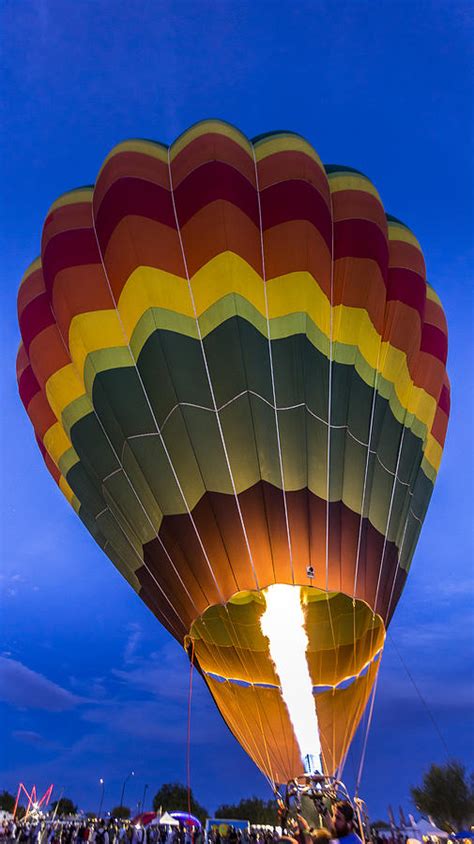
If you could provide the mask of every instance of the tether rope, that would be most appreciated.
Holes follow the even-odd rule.
[[[426,700],[421,693],[415,681],[394,641],[392,634],[389,632],[390,640],[398,657],[404,668],[406,673],[414,687],[417,694],[431,721],[445,751],[447,758],[449,759],[451,755],[448,745],[434,716]]]
[[[375,679],[371,693],[371,699],[368,718],[366,724],[364,737],[361,755],[357,774],[355,790],[355,796],[357,797],[359,793],[359,789],[364,767],[369,734],[372,722],[375,700],[380,669],[380,661],[383,655],[379,655],[379,663]]]
[[[188,702],[187,729],[186,771],[187,779],[187,789],[188,815],[191,816],[191,765],[190,761],[191,749],[191,710],[193,686],[194,653],[194,640],[191,640],[191,647],[190,670],[189,679]]]

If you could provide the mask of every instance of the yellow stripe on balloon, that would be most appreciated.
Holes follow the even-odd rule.
[[[140,266],[132,273],[123,289],[118,303],[118,307],[129,341],[141,317],[148,308],[162,308],[188,318],[194,319],[196,314],[200,318],[229,294],[240,295],[265,316],[265,298],[263,281],[253,268],[235,253],[225,252],[213,258],[193,276],[191,284],[194,301],[194,308],[187,280],[160,269]]]
[[[230,294],[241,296],[265,318],[266,314],[264,285],[261,276],[236,253],[226,252],[213,258],[192,277],[191,284],[195,310],[192,301],[187,280],[158,269],[149,267],[139,267],[132,274],[124,287],[118,303],[118,308],[129,339],[147,308],[154,307],[174,311],[183,316],[194,318],[196,313],[199,318]],[[329,333],[329,301],[313,277],[307,272],[297,272],[270,279],[267,283],[267,294],[270,319],[287,316],[293,312],[308,312],[318,326]]]
[[[72,447],[71,443],[66,434],[60,422],[55,422],[46,432],[43,439],[43,443],[51,458],[58,467],[60,459],[64,453]]]
[[[427,444],[424,453],[425,458],[434,469],[438,472],[440,466],[443,450],[443,449],[439,442],[430,434],[427,439]]]
[[[19,290],[25,282],[29,277],[31,275],[42,267],[41,257],[38,257],[30,264],[24,273],[20,282]]]
[[[328,337],[330,333],[330,302],[318,283],[309,272],[296,272],[270,279],[267,283],[268,312],[271,320],[284,317],[294,313],[306,313],[319,329]]]
[[[265,294],[263,281],[260,275],[245,261],[235,253],[228,251],[215,257],[195,273],[192,279],[192,289],[197,313],[199,317],[219,300],[230,293],[234,293],[247,299],[260,313],[265,314]]]
[[[219,134],[232,140],[244,150],[250,154],[251,146],[247,138],[235,127],[230,124],[217,120],[206,120],[196,124],[186,131],[172,144],[171,149],[170,158],[173,161],[181,151],[193,141],[202,136],[208,134]]]
[[[181,323],[183,332],[195,336],[193,329],[194,312],[186,280],[155,268],[139,267],[132,275],[125,286],[118,304],[120,316],[113,309],[76,315],[71,323],[69,340],[73,365],[61,369],[48,380],[46,391],[55,415],[60,419],[65,407],[81,395],[81,382],[74,370],[83,375],[86,358],[96,352],[108,350],[113,357],[116,347],[123,349],[132,341],[133,333],[146,312],[153,308],[166,310],[189,321]],[[333,342],[358,348],[372,370],[379,364],[379,370],[385,379],[394,384],[395,393],[402,406],[430,430],[436,410],[436,401],[421,388],[414,385],[407,365],[405,353],[387,343],[383,343],[379,356],[380,338],[366,310],[340,305],[333,310],[334,320]],[[208,317],[211,311],[227,296],[234,294],[247,301],[260,315],[265,324],[266,315],[263,282],[255,270],[238,256],[229,252],[215,257],[193,277],[192,284],[195,303],[204,335],[216,322]],[[330,309],[328,299],[312,276],[304,271],[274,278],[267,282],[269,320],[294,321],[294,314],[306,313],[325,338],[330,336]],[[155,318],[141,326],[140,348],[156,326]],[[435,446],[429,451],[438,467],[438,450]]]
[[[135,328],[148,308],[161,308],[179,313],[185,316],[194,317],[191,299],[187,280],[157,268],[145,266],[141,266],[133,271],[123,289],[118,302],[118,307],[129,342]]]
[[[373,325],[366,310],[340,305],[334,308],[334,329],[333,340],[342,344],[357,347],[373,371],[378,370],[385,379],[393,384],[398,398],[403,407],[410,413],[415,415],[430,429],[433,421],[437,406],[435,399],[419,387],[414,384],[409,371],[406,359],[406,354],[389,343],[384,341],[380,349],[380,336]]]
[[[166,146],[159,143],[142,139],[130,139],[116,145],[109,153],[105,159],[99,171],[96,181],[97,183],[102,172],[109,162],[115,157],[123,153],[137,153],[149,156],[167,164],[168,158],[168,152]]]
[[[74,205],[80,203],[91,203],[93,192],[93,187],[88,187],[86,188],[81,188],[66,192],[55,200],[55,201],[50,207],[48,211],[48,215],[62,207],[69,205]]]
[[[236,254],[227,252],[215,257],[192,278],[192,287],[197,314],[200,318],[226,296],[236,294],[243,296],[265,319],[266,315],[263,282],[252,267]],[[141,267],[134,272],[125,286],[118,305],[129,343],[136,325],[149,307],[164,308],[189,318],[195,317],[186,280],[153,268]],[[296,313],[307,313],[319,330],[329,337],[330,327],[330,313],[329,300],[313,277],[307,272],[297,272],[274,278],[267,282],[268,311],[270,319],[284,318]],[[381,371],[385,378],[393,383],[400,403],[430,429],[436,408],[436,401],[420,388],[414,385],[407,366],[405,353],[386,343],[382,353],[383,364]],[[333,340],[342,344],[358,347],[371,368],[376,370],[380,338],[366,310],[340,305],[334,308],[334,327]],[[101,348],[127,345],[122,335],[114,330],[109,340],[100,316],[97,322],[95,338],[89,321],[99,313],[90,314],[77,315],[74,320],[81,335],[90,337],[87,347],[88,352]],[[114,311],[104,311],[105,315]]]
[[[290,133],[283,135],[271,135],[256,142],[254,146],[255,150],[255,156],[258,163],[273,154],[292,151],[304,153],[316,163],[325,174],[324,167],[318,155],[312,146],[302,137]]]
[[[116,310],[107,310],[97,311],[76,315],[71,322],[69,332],[69,346],[71,357],[79,372],[83,373],[86,359],[91,352],[101,349],[120,347],[127,347],[128,342]]]
[[[371,181],[366,177],[361,174],[336,173],[328,175],[329,182],[331,193],[335,193],[341,191],[349,191],[347,190],[362,191],[368,193],[375,197],[381,203],[380,195]]]
[[[64,408],[68,405],[84,394],[84,382],[78,376],[77,372],[72,363],[71,363],[53,373],[46,383],[45,390],[48,401],[57,419],[60,421]]]
[[[61,475],[58,484],[63,494],[76,511],[78,512],[80,504],[73,491],[69,485],[66,479]],[[79,506],[76,505],[76,501]]]
[[[395,223],[391,221],[388,221],[388,236],[390,241],[402,241],[410,244],[416,247],[422,255],[422,250],[419,242],[415,236],[407,227],[402,224]]]
[[[442,303],[439,297],[435,291],[431,286],[427,284],[426,293],[427,299],[436,303],[441,309],[442,307]]]

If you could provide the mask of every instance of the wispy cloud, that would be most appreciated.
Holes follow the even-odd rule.
[[[441,671],[438,679],[418,671],[414,679],[415,685],[408,675],[402,676],[400,672],[392,669],[383,675],[379,684],[377,693],[378,699],[391,707],[396,706],[400,712],[400,706],[404,707],[411,702],[415,702],[417,706],[424,706],[421,697],[425,701],[429,708],[439,710],[448,709],[454,713],[459,710],[474,710],[474,690],[471,677],[458,678],[455,684],[446,683]]]
[[[113,734],[167,744],[181,743],[185,740],[189,682],[189,662],[184,652],[173,643],[143,657],[134,656],[132,665],[127,669],[111,669],[108,686],[114,689],[114,695],[110,694],[105,705],[90,707],[83,711],[82,717],[84,721],[102,725]],[[196,672],[194,680],[192,701],[193,713],[192,743],[211,743],[216,737],[214,719],[206,717],[214,705],[203,681]],[[131,631],[131,638],[135,631]]]
[[[15,597],[18,593],[19,589],[24,582],[24,577],[18,573],[8,573],[4,572],[0,574],[0,590],[3,598]]]
[[[83,703],[87,703],[87,699],[76,695],[64,688],[53,682],[43,675],[30,669],[21,662],[4,656],[0,656],[0,700],[18,708],[27,709],[40,709],[52,712],[61,712],[72,709]]]
[[[107,677],[102,676],[94,677],[82,676],[84,677],[78,677],[74,675],[70,675],[68,681],[70,688],[80,695],[85,695],[97,702],[107,699],[109,697],[109,693],[107,685]]]
[[[18,596],[22,596],[26,590],[31,589],[38,592],[39,588],[37,584],[33,584],[29,578],[15,571],[5,571],[0,574],[0,591],[4,599],[11,598]]]
[[[425,601],[434,598],[438,601],[449,603],[452,607],[456,611],[456,604],[452,603],[458,599],[469,598],[472,594],[474,590],[474,578],[469,570],[465,577],[449,578],[445,578],[441,584],[438,580],[434,580],[425,584],[423,598]]]
[[[425,595],[423,601],[411,607],[411,611],[394,620],[389,631],[388,642],[393,640],[396,645],[401,647],[408,652],[415,650],[419,654],[421,649],[426,648],[427,652],[435,653],[435,649],[446,645],[452,649],[463,644],[463,650],[467,644],[472,653],[474,646],[474,611],[470,600],[459,604],[456,599],[469,594],[468,581],[449,584],[443,587],[444,601],[450,606],[445,606],[441,609],[437,602],[437,611],[433,613],[433,602]]]
[[[158,697],[162,699],[180,701],[187,699],[189,680],[189,661],[184,651],[177,648],[174,642],[169,645],[151,653],[145,658],[135,658],[132,667],[121,669],[111,669],[112,676],[128,687],[133,692],[147,692],[154,697]]]
[[[38,732],[27,730],[14,730],[12,734],[14,738],[16,738],[28,744],[40,744],[43,742],[43,738]]]
[[[133,661],[136,656],[138,648],[142,638],[142,631],[141,626],[137,623],[133,622],[127,626],[128,636],[125,646],[123,657],[125,663],[127,664]]]
[[[33,730],[27,730],[20,729],[12,731],[12,737],[17,740],[36,749],[40,749],[53,750],[57,751],[62,749],[62,745],[56,741],[47,738],[38,732]]]
[[[183,745],[186,740],[187,722],[186,702],[163,700],[125,700],[119,699],[104,707],[91,707],[83,711],[82,720],[99,726],[114,737],[120,736],[122,740],[134,739],[139,742],[144,741],[147,746],[159,744],[171,748],[175,745]],[[220,731],[216,730],[215,717],[206,717],[213,704],[210,700],[203,706],[195,705],[192,718],[192,744],[213,744],[220,739]],[[222,726],[222,732],[226,729]]]

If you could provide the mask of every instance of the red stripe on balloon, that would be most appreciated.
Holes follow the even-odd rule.
[[[440,408],[449,416],[451,402],[450,397],[450,393],[449,388],[445,385],[443,385],[438,403]]]
[[[171,196],[170,192],[159,185],[136,178],[122,178],[113,183],[105,195],[95,215],[95,227],[101,248],[104,252],[116,227],[121,220],[128,216],[142,216],[159,222],[172,228],[176,227],[175,222]]]
[[[239,207],[258,227],[259,221],[257,195],[254,186],[232,166],[218,161],[212,161],[200,166],[184,179],[174,192],[179,223],[182,227],[200,210],[207,205],[218,200],[227,201]]]
[[[23,372],[18,382],[18,387],[21,400],[26,410],[27,410],[31,400],[40,390],[40,386],[30,365]]]
[[[408,269],[402,268],[391,268],[388,275],[388,279],[387,300],[400,301],[417,310],[420,316],[423,320],[424,315],[426,296],[426,283],[422,277],[416,273]]]
[[[27,351],[33,339],[46,328],[55,322],[47,295],[44,293],[31,301],[25,308],[19,318],[19,322],[22,340]]]
[[[425,323],[422,330],[421,351],[427,352],[440,360],[444,365],[447,360],[448,343],[446,335],[439,329],[431,324]]]
[[[279,224],[294,220],[305,220],[313,224],[318,230],[324,239],[330,251],[332,235],[331,226],[331,219],[327,204],[317,189],[307,182],[300,180],[287,180],[271,186],[261,192],[261,204],[263,229],[267,230]]]
[[[55,277],[61,271],[70,267],[101,263],[100,257],[93,229],[74,229],[57,234],[49,241],[42,255],[43,274],[46,288],[51,299]]]
[[[342,220],[334,224],[334,256],[335,260],[342,258],[364,258],[374,260],[380,268],[385,283],[387,283],[389,249],[386,238],[378,225],[367,220],[355,219]]]

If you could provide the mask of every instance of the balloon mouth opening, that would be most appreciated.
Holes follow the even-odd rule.
[[[281,687],[273,668],[268,638],[262,629],[262,618],[268,610],[269,596],[278,592],[282,599],[282,605],[277,600],[275,612],[283,619],[288,613],[287,601],[295,594],[305,620],[299,619],[308,638],[305,648],[314,693],[328,689],[345,688],[362,675],[381,654],[385,643],[386,627],[381,615],[375,613],[367,603],[341,592],[329,592],[313,586],[290,584],[271,584],[259,590],[243,590],[233,594],[225,604],[211,605],[194,620],[182,644],[204,673],[232,682],[256,685]],[[241,659],[232,661],[219,659],[219,655],[230,657],[232,652],[241,652]],[[252,665],[246,665],[244,654],[251,657]]]
[[[252,590],[235,593],[227,603],[210,606],[193,623],[184,643],[200,670],[226,722],[262,770],[267,764],[258,760],[258,748],[250,749],[240,726],[242,714],[265,734],[265,717],[270,708],[278,709],[293,748],[290,777],[287,767],[279,782],[285,781],[300,772],[308,756],[312,768],[325,774],[334,772],[346,751],[360,719],[378,670],[385,639],[385,627],[382,619],[366,603],[339,592],[329,592],[307,585],[272,584],[260,591]],[[305,715],[295,716],[285,697],[282,675],[286,670],[274,657],[265,620],[273,595],[277,596],[273,609],[272,630],[276,630],[278,652],[278,630],[285,632],[285,618],[297,631],[298,645],[294,640],[285,646],[285,635],[280,637],[290,670],[289,681],[290,693],[296,689],[300,693],[301,675],[304,675]],[[352,722],[340,730],[339,750],[330,746],[337,731],[335,715],[327,715],[334,707],[346,710],[353,707]],[[298,662],[300,676],[291,676],[291,670]],[[302,735],[297,725],[299,716],[302,721]],[[271,746],[272,739],[265,736],[265,741]]]

